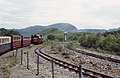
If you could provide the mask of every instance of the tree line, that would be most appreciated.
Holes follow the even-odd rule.
[[[0,28],[0,36],[4,36],[15,35],[20,35],[20,33],[18,31],[14,30],[8,30],[4,28]]]
[[[100,33],[82,33],[79,39],[80,45],[84,47],[98,49],[100,49],[108,51],[115,52],[116,54],[120,54],[120,30],[117,31],[107,32],[106,32],[102,34]]]
[[[106,52],[113,53],[119,55],[120,55],[120,30],[116,31],[114,31],[102,33],[97,33],[81,32],[73,32],[75,33],[68,32],[67,35],[67,41],[74,41],[80,43],[80,46],[85,47],[92,50],[95,50],[99,52]],[[52,31],[48,33],[46,33],[46,39],[50,40],[63,41],[64,41],[64,32],[61,32],[57,30],[56,31]],[[49,30],[45,31],[45,32],[49,32],[47,31]]]

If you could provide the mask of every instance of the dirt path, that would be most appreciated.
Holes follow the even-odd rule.
[[[0,56],[0,78],[4,78],[3,73],[1,69],[1,67],[2,61],[1,63],[2,59]]]
[[[4,78],[2,70],[0,68],[0,78]]]
[[[1,72],[2,71],[3,71],[3,73],[5,77],[6,78],[43,78],[39,76],[36,76],[36,72],[31,69],[31,68],[35,68],[33,69],[36,70],[36,65],[35,61],[32,60],[36,57],[32,58],[32,54],[34,53],[34,49],[37,47],[38,47],[40,46],[35,46],[31,48],[23,48],[23,54],[24,52],[23,57],[23,65],[20,64],[21,59],[20,61],[21,53],[21,49],[19,49],[17,53],[17,57],[15,57],[13,56],[13,52],[12,51],[5,54],[1,56],[0,57],[0,64],[1,64],[0,68],[2,68],[2,70],[1,69],[0,72],[0,78],[4,78],[1,76],[3,76]],[[26,54],[27,50],[30,54],[29,56],[30,60],[30,64],[29,62],[30,66],[30,70],[27,69],[26,64]]]

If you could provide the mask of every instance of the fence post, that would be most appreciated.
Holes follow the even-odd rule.
[[[14,55],[14,48],[13,50],[13,57]]]
[[[39,55],[37,55],[37,74],[35,75],[39,75]]]
[[[80,63],[79,68],[79,78],[82,78],[82,65]]]
[[[21,64],[22,66],[23,54],[23,50],[21,50]]]
[[[29,52],[27,50],[27,68],[29,71]]]
[[[54,67],[53,58],[52,61],[52,78],[54,78]]]
[[[18,48],[17,50],[16,48],[15,53],[16,51],[15,57],[17,57]]]

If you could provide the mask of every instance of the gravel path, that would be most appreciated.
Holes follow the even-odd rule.
[[[4,78],[3,75],[3,73],[1,69],[2,59],[0,55],[0,78]]]
[[[0,71],[0,78],[4,78],[1,68]]]

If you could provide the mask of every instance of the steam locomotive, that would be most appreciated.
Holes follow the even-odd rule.
[[[1,55],[7,52],[8,51],[20,48],[27,46],[29,46],[31,44],[36,44],[37,45],[43,43],[43,39],[42,35],[35,35],[27,36],[17,35],[13,35],[11,36],[4,36],[0,37],[0,55]]]

